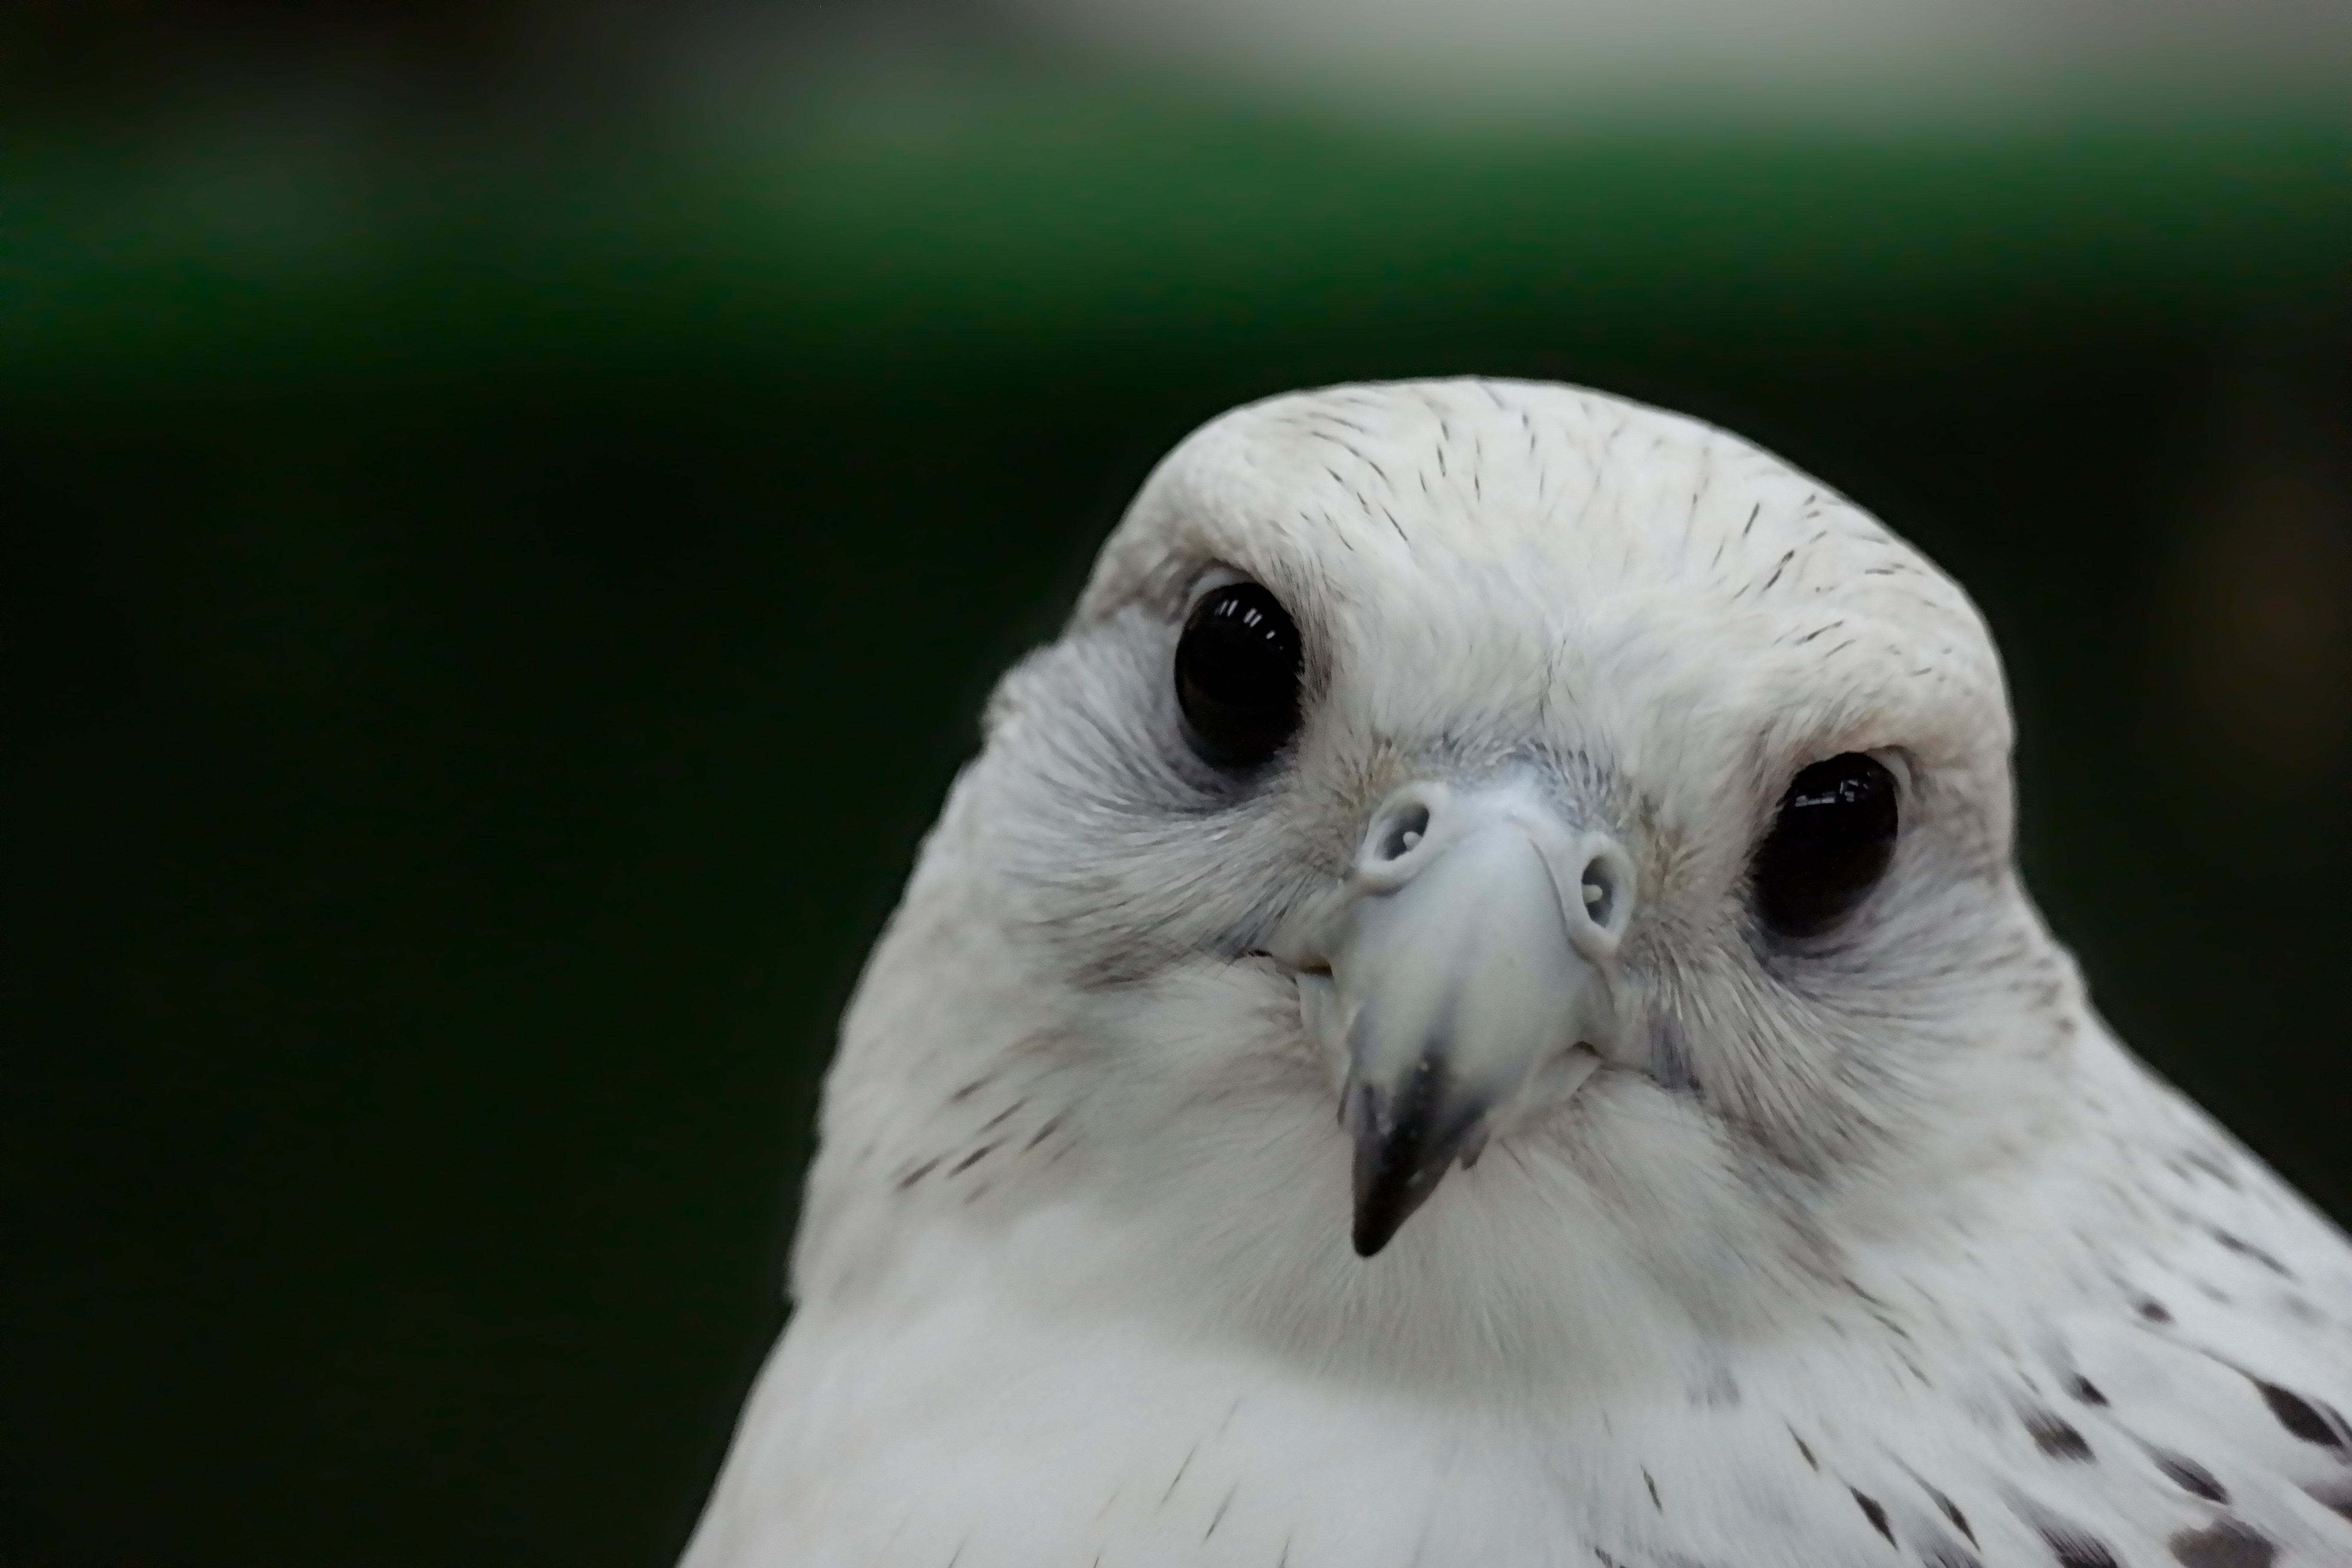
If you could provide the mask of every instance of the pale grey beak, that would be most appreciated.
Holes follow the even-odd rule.
[[[1619,1045],[1622,1030],[1613,961],[1635,897],[1632,861],[1609,834],[1569,827],[1528,778],[1463,790],[1430,780],[1400,788],[1375,813],[1353,865],[1339,885],[1288,923],[1274,952],[1297,972],[1304,1024],[1324,1049],[1340,1086],[1340,1120],[1355,1142],[1353,1246],[1365,1258],[1380,1252],[1456,1162],[1474,1164],[1490,1136],[1569,1098]]]

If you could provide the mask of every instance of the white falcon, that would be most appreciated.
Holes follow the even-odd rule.
[[[1260,402],[1211,422],[1160,464],[1107,545],[1066,630],[1008,675],[845,1019],[793,1263],[793,1320],[761,1378],[686,1561],[690,1568],[2289,1568],[2352,1559],[2352,1250],[2330,1223],[2111,1037],[2017,879],[2006,694],[1987,628],[1957,585],[1838,493],[1737,438],[1693,421],[1567,386],[1470,380],[1336,388]],[[2173,843],[2188,895],[2218,869],[2189,824]]]

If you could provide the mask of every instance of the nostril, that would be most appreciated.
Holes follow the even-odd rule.
[[[1612,925],[1619,900],[1616,876],[1603,858],[1597,857],[1587,864],[1580,877],[1582,900],[1587,915],[1596,924],[1605,929]]]
[[[1423,842],[1428,831],[1430,814],[1425,806],[1416,804],[1405,807],[1395,814],[1386,826],[1378,841],[1377,858],[1384,861],[1394,861],[1410,853]]]

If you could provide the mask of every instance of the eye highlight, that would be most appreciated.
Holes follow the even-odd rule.
[[[1223,770],[1242,771],[1265,763],[1294,735],[1300,722],[1301,641],[1295,623],[1270,590],[1246,580],[1213,589],[1192,609],[1180,638],[1173,663],[1174,689],[1189,743],[1203,760]]]
[[[1827,931],[1856,908],[1884,876],[1891,861],[1899,830],[1899,789],[1892,772],[1866,753],[1849,752],[1811,765],[1799,772],[1781,798],[1772,826],[1755,853],[1750,873],[1755,906],[1767,929],[1785,937],[1806,937]]]

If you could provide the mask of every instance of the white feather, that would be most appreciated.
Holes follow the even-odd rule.
[[[2014,876],[2007,699],[1987,630],[1959,589],[1843,497],[1721,431],[1570,387],[1467,381],[1335,389],[1254,405],[1198,431],[1160,466],[1108,545],[1066,635],[1010,674],[845,1021],[794,1258],[793,1322],[759,1384],[688,1560],[690,1568],[1463,1567],[1504,1564],[2180,1564],[2216,1568],[2351,1562],[2352,1249],[2329,1224],[2109,1037]],[[1368,1261],[1348,1246],[1349,1147],[1287,977],[1254,950],[1345,862],[1371,805],[1418,771],[1535,763],[1611,826],[1638,866],[1642,900],[1622,955],[1638,1017],[1676,1071],[1603,1071],[1556,1116],[1499,1142]],[[1213,573],[1254,576],[1284,600],[1307,639],[1307,725],[1286,763],[1251,790],[1219,792],[1182,747],[1166,673],[1189,594]],[[1749,854],[1795,768],[1850,750],[1889,756],[1904,774],[1905,833],[1888,878],[1843,935],[1793,956],[1759,945],[1741,892]]]

